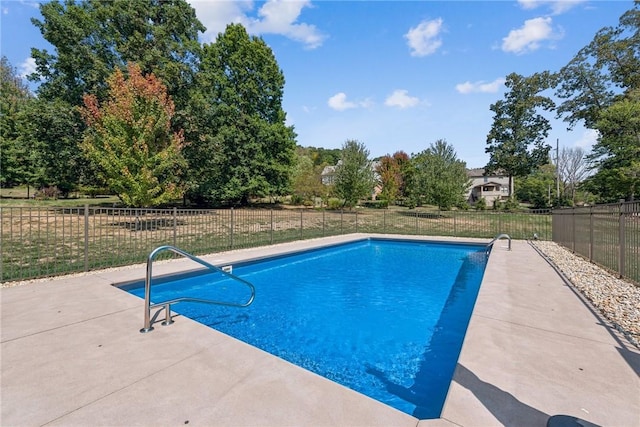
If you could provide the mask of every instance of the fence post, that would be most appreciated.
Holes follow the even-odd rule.
[[[572,252],[575,253],[576,232],[575,221],[576,223],[576,208],[572,206],[572,238],[571,236],[572,244]]]
[[[3,231],[3,216],[4,210],[0,205],[0,284],[3,280],[3,246],[4,246],[1,241],[2,240],[4,235]],[[11,222],[8,223],[11,224]]]
[[[589,226],[590,230],[589,243],[589,261],[592,262],[593,260],[593,254],[594,238],[594,234],[593,213],[593,206],[590,206],[589,211]]]
[[[177,245],[177,207],[173,207],[173,246],[176,247]]]
[[[271,208],[270,211],[270,244],[273,244],[273,233],[274,229],[273,214],[273,208]]]
[[[625,260],[625,247],[626,243],[625,238],[625,223],[624,200],[621,200],[619,206],[619,277],[625,277],[625,267],[626,269]]]
[[[89,205],[85,203],[84,208],[84,271],[89,271],[89,263],[88,259],[89,245]]]
[[[303,240],[303,209],[300,209],[300,239]]]
[[[415,211],[415,233],[416,235],[419,234],[418,231],[418,213],[419,212]]]
[[[231,217],[230,224],[231,222],[230,229],[230,249],[233,249],[234,247],[234,209],[235,208],[231,207]]]
[[[455,238],[457,234],[456,225],[456,217],[457,219],[456,211],[453,211],[453,235]]]
[[[343,209],[341,209],[340,224],[340,234],[344,234],[343,229]]]
[[[326,212],[323,208],[322,215],[322,220],[323,218],[322,225],[322,232],[323,238],[325,235],[325,228],[326,224],[325,219],[325,212]]]
[[[383,213],[383,234],[386,234],[386,210],[384,210]]]
[[[359,211],[355,210],[355,231],[357,234],[358,230],[358,212]]]

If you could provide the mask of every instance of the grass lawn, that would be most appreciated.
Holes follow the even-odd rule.
[[[32,187],[21,186],[12,188],[0,188],[0,206],[17,206],[40,207],[81,207],[85,205],[96,206],[112,207],[120,202],[119,197],[110,195],[100,196],[92,198],[79,193],[72,193],[69,198],[49,199],[35,199],[33,197],[37,190]]]

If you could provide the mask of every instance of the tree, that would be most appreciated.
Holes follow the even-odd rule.
[[[516,179],[517,186],[515,192],[517,198],[522,201],[530,203],[534,209],[539,209],[547,208],[552,205],[552,201],[554,197],[555,187],[555,167],[550,162],[539,167],[529,175]]]
[[[336,168],[334,189],[336,196],[343,200],[343,206],[354,207],[359,199],[370,197],[375,185],[374,171],[372,170],[371,163],[369,159],[369,152],[365,145],[355,140],[347,140],[342,147],[341,159]]]
[[[411,161],[413,165],[414,173],[412,187],[413,196],[417,205],[424,203],[435,205],[444,210],[448,210],[455,206],[461,206],[465,203],[464,197],[470,184],[466,171],[466,164],[457,158],[454,148],[444,140],[440,139],[433,143],[425,150],[412,157]]]
[[[578,186],[582,183],[589,173],[589,163],[586,158],[586,152],[580,147],[569,148],[563,147],[559,155],[556,166],[563,194],[563,199],[571,200],[572,204],[575,205]]]
[[[33,152],[21,136],[21,127],[25,123],[24,112],[33,98],[27,86],[18,75],[16,70],[10,63],[6,57],[2,55],[0,66],[0,186],[27,184],[32,184],[34,179],[33,172],[35,168]]]
[[[404,196],[404,172],[409,158],[407,154],[402,151],[398,151],[391,156],[387,155],[382,157],[376,169],[381,186],[380,198],[386,201],[390,204],[394,203],[397,199]]]
[[[129,64],[127,77],[118,69],[108,80],[108,99],[101,106],[95,95],[86,95],[81,113],[88,127],[82,148],[90,159],[98,165],[108,186],[118,195],[125,205],[137,207],[155,206],[182,197],[183,191],[179,184],[179,176],[185,165],[181,152],[183,141],[182,134],[172,132],[170,124],[174,113],[174,104],[166,92],[166,87],[152,74],[144,76],[137,64]]]
[[[376,169],[376,171],[379,177],[381,187],[380,198],[389,204],[393,204],[399,195],[400,181],[400,169],[394,158],[389,155],[381,157]]]
[[[322,183],[321,179],[322,165],[314,165],[312,159],[303,153],[303,150],[299,150],[296,154],[296,161],[293,173],[293,194],[299,197],[304,201],[311,201],[317,197],[322,197],[326,194],[327,190],[326,186]]]
[[[621,199],[634,200],[640,187],[640,89],[629,91],[626,97],[614,103],[602,112],[596,126],[600,133],[600,137],[589,158],[598,170],[595,174],[588,179],[587,188],[601,196],[602,200],[612,202]]]
[[[32,55],[36,63],[36,71],[30,78],[42,82],[38,90],[39,95],[46,99],[62,98],[71,105],[82,105],[84,94],[91,93],[101,102],[107,94],[107,78],[118,68],[124,69],[129,62],[137,63],[144,74],[152,73],[166,83],[169,95],[178,100],[186,100],[185,91],[191,84],[200,55],[199,33],[205,31],[204,26],[197,20],[194,9],[184,0],[161,1],[157,0],[114,0],[110,1],[88,0],[59,2],[55,1],[39,4],[43,21],[33,18],[32,22],[40,31],[44,39],[54,46],[55,52],[51,53],[44,49],[32,49]]]
[[[39,29],[42,35],[53,47],[52,51],[45,49],[31,49],[37,70],[28,79],[39,83],[37,107],[29,111],[31,123],[28,128],[38,147],[37,155],[44,163],[44,185],[58,185],[65,193],[80,183],[93,184],[93,173],[79,147],[86,127],[76,108],[83,107],[83,95],[92,93],[100,103],[108,97],[108,77],[117,69],[125,70],[128,62],[137,62],[144,74],[153,73],[164,81],[178,109],[172,125],[176,130],[190,121],[182,111],[190,101],[189,93],[200,57],[199,33],[206,30],[196,18],[194,9],[184,0],[161,1],[157,0],[123,0],[103,1],[97,0],[63,1],[56,0],[39,4],[43,20],[32,19],[32,23]]]
[[[602,28],[594,37],[558,75],[559,88],[555,94],[564,100],[557,110],[571,126],[579,121],[583,121],[586,127],[598,130],[600,137],[591,154],[587,156],[595,173],[585,181],[585,188],[597,194],[602,201],[616,201],[621,198],[633,199],[638,188],[637,141],[637,130],[636,126],[638,95],[640,88],[640,2],[636,1],[633,8],[624,13],[620,18],[618,26]]]
[[[576,56],[556,75],[557,81],[556,96],[564,100],[557,108],[558,117],[563,116],[572,128],[579,120],[584,122],[585,127],[594,129],[600,113],[614,102],[622,91],[640,87],[640,2],[636,1],[634,8],[621,15],[618,27],[606,27],[597,32],[592,41],[578,52]]]
[[[552,82],[551,76],[547,71],[527,77],[513,73],[507,76],[505,85],[509,89],[504,98],[489,107],[494,113],[494,121],[487,137],[487,145],[485,152],[490,154],[490,160],[485,168],[488,174],[501,169],[509,177],[510,198],[513,176],[525,176],[532,172],[535,168],[547,162],[550,145],[543,143],[551,127],[548,120],[540,114],[539,110],[548,111],[556,107],[550,98],[540,95],[541,91],[549,88]]]
[[[60,99],[48,101],[37,97],[28,106],[24,113],[25,118],[21,131],[21,136],[32,151],[34,161],[32,174],[36,175],[38,186],[56,186],[64,198],[84,179],[93,180],[87,168],[87,162],[79,148],[76,137],[84,127],[81,123],[81,116],[77,108]]]
[[[261,38],[249,36],[241,24],[231,24],[217,38],[215,43],[204,45],[202,62],[197,80],[197,92],[194,96],[194,114],[201,122],[197,127],[210,130],[188,147],[185,153],[193,174],[190,195],[196,199],[217,203],[225,202],[246,204],[251,196],[261,197],[286,194],[289,190],[296,146],[294,129],[285,125],[286,115],[282,108],[284,77],[271,50]]]

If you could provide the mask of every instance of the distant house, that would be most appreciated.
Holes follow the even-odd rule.
[[[335,182],[336,173],[336,169],[343,161],[339,160],[336,166],[325,166],[321,174],[321,180],[322,184],[327,185],[333,185]],[[371,195],[372,200],[375,200],[377,196],[381,191],[381,187],[378,182],[379,182],[379,177],[376,171],[380,163],[379,161],[371,161],[371,167],[374,172],[376,183],[376,185]]]
[[[479,199],[483,198],[488,206],[491,206],[495,200],[503,200],[508,198],[510,193],[509,188],[509,178],[507,175],[498,173],[497,174],[485,175],[485,168],[467,169],[467,175],[471,181],[471,185],[468,191],[467,199],[470,204],[475,204]]]
[[[325,166],[321,174],[321,178],[322,184],[327,185],[332,185],[335,183],[336,167],[338,166]],[[341,160],[337,163],[340,164]]]

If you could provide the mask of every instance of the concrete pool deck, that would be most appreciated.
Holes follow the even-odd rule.
[[[514,241],[510,252],[502,240],[493,248],[441,419],[419,420],[179,315],[169,328],[156,324],[153,332],[142,335],[143,301],[110,285],[145,277],[144,265],[58,278],[0,290],[1,330],[0,426],[70,425],[85,426],[158,426],[171,425],[222,426],[544,426],[551,415],[574,416],[602,426],[640,426],[640,351],[606,324],[526,241]],[[360,234],[319,239],[211,255],[202,258],[217,265],[370,236]],[[166,274],[198,266],[189,260],[154,263],[154,275]],[[427,240],[475,241],[470,239],[419,238]]]

